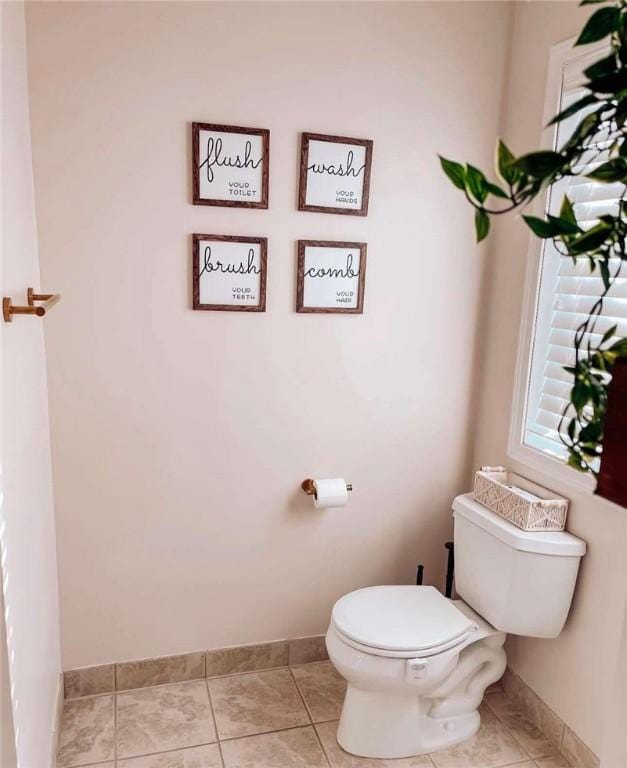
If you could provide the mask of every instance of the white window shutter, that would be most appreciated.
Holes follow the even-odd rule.
[[[567,459],[567,450],[560,440],[558,430],[562,414],[569,401],[573,378],[562,367],[574,363],[574,343],[576,331],[603,290],[603,283],[598,269],[592,274],[588,261],[580,258],[575,265],[571,258],[560,254],[551,241],[543,241],[541,276],[535,324],[523,443],[529,447],[563,460]],[[549,196],[549,211],[557,215],[564,195],[569,195],[578,219],[585,229],[592,227],[601,215],[618,211],[619,200],[625,189],[622,184],[603,184],[581,176],[564,179],[552,186]],[[617,325],[616,336],[627,336],[627,268],[615,282],[604,302],[602,314],[595,326],[591,341],[597,343],[608,329]],[[565,64],[562,75],[561,110],[585,95],[583,70],[600,56],[597,51]],[[585,110],[557,126],[555,139],[557,149],[563,144],[585,114]],[[607,147],[601,143],[598,147],[602,155],[592,154],[582,168],[588,172],[605,160]],[[610,270],[613,275],[620,265],[619,258],[610,262]]]

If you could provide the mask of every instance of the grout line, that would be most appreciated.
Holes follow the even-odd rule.
[[[220,739],[220,742],[230,742],[253,738],[260,736],[295,730],[300,730],[314,727],[314,723],[302,723],[302,724],[264,731],[256,733],[250,733],[243,735],[224,738]]]
[[[297,691],[308,715],[310,719],[314,735],[322,751],[322,753],[329,766],[333,766],[329,756],[316,729],[313,716],[308,706],[305,698],[299,686],[295,675],[294,674],[292,666],[289,666],[289,671]]]
[[[156,757],[161,755],[179,752],[191,749],[196,749],[200,747],[217,745],[217,741],[212,742],[205,742],[161,750],[157,752],[153,752],[130,755],[126,757],[119,757],[117,762],[132,760],[145,757]],[[83,768],[83,766],[73,766],[70,768]],[[111,762],[113,761],[105,761],[105,765]],[[102,762],[95,765],[103,764]]]
[[[315,737],[322,751],[323,755],[327,762],[330,767],[333,765],[329,756],[323,744],[317,729],[314,724],[312,726]]]
[[[221,744],[218,730],[218,726],[211,695],[208,679],[205,677],[205,685],[207,692],[211,714],[213,720],[215,735],[221,762],[223,768],[225,768],[225,762]]]
[[[115,695],[116,691],[110,691],[77,697],[68,698],[63,700],[63,704],[70,704],[73,702],[91,700],[91,699],[100,698],[107,696],[111,696]]]
[[[114,766],[118,765],[117,764],[117,737],[118,733],[117,722],[117,695],[115,692],[113,695],[113,726],[114,730],[113,737],[113,756]]]
[[[219,675],[206,676],[205,679],[210,680],[227,678],[228,677],[239,677],[245,675],[259,674],[272,671],[288,669],[289,665],[282,665],[280,666],[264,667],[256,669],[235,672],[231,672]]]
[[[311,724],[313,725],[314,721],[312,714],[308,706],[304,696],[299,687],[291,666],[288,669],[292,680],[300,699],[309,718]]]

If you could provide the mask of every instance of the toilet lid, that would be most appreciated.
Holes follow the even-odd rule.
[[[332,612],[332,622],[343,635],[361,644],[375,648],[393,651],[425,650],[452,643],[455,639],[464,639],[474,624],[433,586],[376,586],[355,591],[341,598],[335,605]]]

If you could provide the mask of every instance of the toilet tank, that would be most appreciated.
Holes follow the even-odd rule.
[[[580,561],[586,550],[585,542],[566,532],[523,531],[473,500],[471,493],[456,497],[453,503],[454,524],[455,588],[459,596],[472,608],[497,629],[509,633],[531,637],[554,638],[561,632],[570,608]]]

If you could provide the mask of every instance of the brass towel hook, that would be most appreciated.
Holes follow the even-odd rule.
[[[5,322],[12,322],[13,314],[34,315],[43,317],[50,308],[60,301],[62,295],[58,294],[41,294],[35,293],[33,288],[28,288],[27,293],[27,306],[14,306],[10,297],[3,297],[3,317]],[[37,302],[44,302],[39,304]]]

